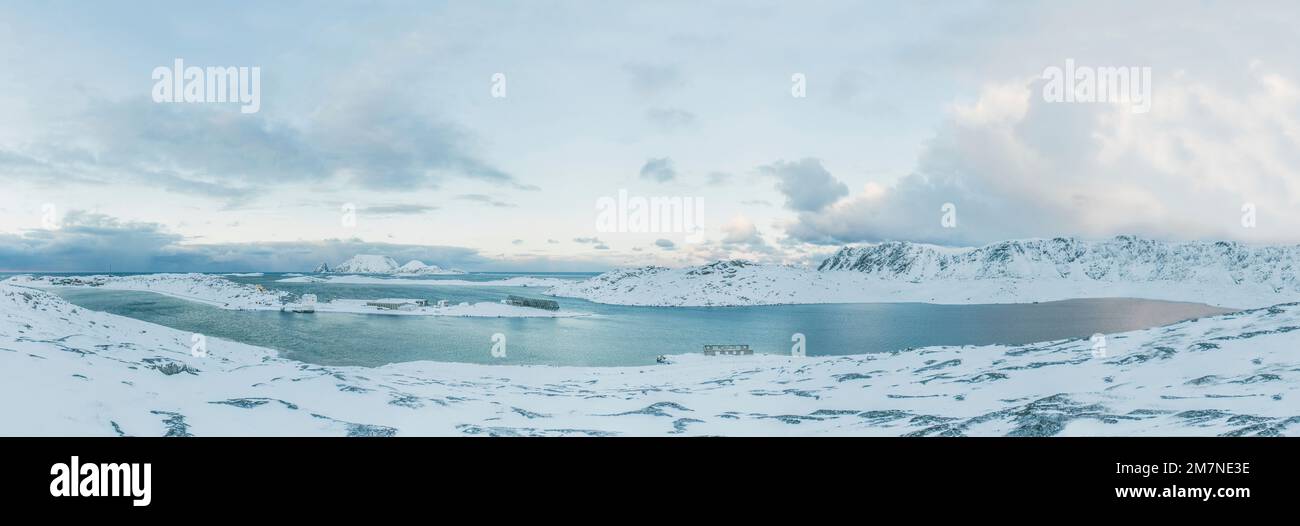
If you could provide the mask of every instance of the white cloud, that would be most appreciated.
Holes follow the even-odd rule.
[[[886,188],[876,184],[819,212],[804,212],[788,227],[791,237],[816,244],[903,239],[958,244],[982,243],[1006,238],[1069,235],[1097,237],[1129,233],[1165,238],[1225,238],[1249,241],[1300,241],[1300,173],[1300,98],[1294,81],[1258,65],[1247,69],[1253,81],[1245,92],[1232,92],[1177,74],[1157,76],[1153,110],[1144,114],[1133,114],[1126,105],[1050,103],[1043,99],[1038,81],[989,85],[974,103],[954,106],[947,121],[923,155],[915,173]],[[1241,227],[1242,204],[1254,203],[1258,210],[1258,228]],[[944,202],[956,205],[957,228],[943,228],[940,222]]]

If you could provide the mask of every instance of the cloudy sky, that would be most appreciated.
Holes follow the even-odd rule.
[[[842,244],[902,240],[964,246],[1022,237],[1140,235],[1169,240],[1228,239],[1254,243],[1300,243],[1300,41],[1300,8],[1292,2],[543,2],[292,2],[194,3],[4,2],[0,17],[0,270],[304,270],[363,251],[475,270],[585,271],[640,264],[684,265],[731,257],[797,264],[814,261]],[[192,67],[260,67],[260,110],[241,114],[238,103],[155,103],[153,71],[179,58]],[[1044,71],[1069,61],[1083,67],[1150,68],[1150,110],[1139,114],[1130,101],[1058,102],[1044,97]],[[625,190],[631,196],[699,199],[703,233],[610,231],[598,228],[597,202]],[[944,224],[944,204],[952,204],[954,221]]]

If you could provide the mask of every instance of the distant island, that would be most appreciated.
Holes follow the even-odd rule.
[[[318,273],[349,274],[379,274],[399,276],[438,275],[450,275],[465,274],[466,272],[456,269],[444,269],[436,265],[428,265],[418,260],[410,260],[405,264],[399,266],[396,260],[388,256],[360,254],[332,267],[325,263],[321,263],[313,272]]]

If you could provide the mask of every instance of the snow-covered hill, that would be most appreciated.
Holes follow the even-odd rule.
[[[1097,297],[1129,297],[1198,302],[1234,308],[1261,306],[1300,300],[1300,281],[1297,277],[1300,246],[1250,246],[1228,242],[1167,243],[1123,236],[1106,241],[1089,242],[1066,238],[1007,241],[977,248],[959,249],[903,242],[844,248],[823,262],[817,270],[786,266],[762,265],[741,261],[726,261],[680,269],[649,267],[616,270],[581,282],[558,285],[550,293],[605,303],[643,305],[684,306],[870,302],[1009,303]]]
[[[1295,331],[1300,325],[1300,305],[1283,305],[1109,336],[1105,353],[1095,353],[1089,340],[1069,340],[1018,346],[940,347],[890,353],[801,358],[769,355],[738,357],[671,356],[669,365],[603,368],[558,367],[503,365],[414,362],[371,368],[318,366],[282,359],[271,350],[214,338],[206,339],[206,356],[194,356],[192,334],[133,319],[79,308],[51,294],[0,282],[0,399],[24,402],[0,404],[0,435],[111,436],[254,435],[258,436],[525,435],[1061,435],[1293,435],[1300,432]],[[817,341],[808,341],[809,354],[817,354]]]
[[[90,287],[108,290],[144,291],[234,310],[280,310],[288,292],[275,291],[252,285],[241,284],[216,275],[192,273],[188,274],[160,274],[113,276],[100,275],[92,276],[62,276],[52,275],[40,276],[22,275],[11,277],[1,283],[29,287]]]
[[[399,267],[398,263],[391,257],[376,255],[360,254],[354,256],[346,261],[330,268],[329,272],[338,273],[365,274],[390,274],[395,272]]]
[[[464,274],[463,271],[448,269],[444,269],[436,265],[427,265],[420,261],[416,260],[411,260],[394,271],[394,275],[404,276],[437,275]]]
[[[323,263],[316,269],[315,273],[358,274],[382,274],[408,276],[463,274],[463,271],[443,269],[435,265],[429,265],[417,260],[412,260],[403,265],[399,266],[393,258],[387,256],[360,254],[332,267],[327,264]]]

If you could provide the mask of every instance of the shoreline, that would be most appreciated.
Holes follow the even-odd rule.
[[[227,310],[246,311],[272,311],[289,312],[294,304],[281,302],[291,293],[270,290],[231,281],[219,275],[203,274],[143,274],[126,276],[111,276],[99,275],[70,277],[19,275],[0,282],[11,285],[36,290],[65,288],[139,292],[146,292]],[[441,307],[425,306],[410,310],[385,310],[366,305],[371,299],[339,299],[334,301],[316,304],[314,312],[301,314],[349,314],[395,316],[431,316],[509,318],[564,318],[592,316],[591,312],[549,311],[491,302],[461,303]],[[199,290],[204,294],[194,294],[193,290]]]
[[[724,273],[694,274],[688,269],[670,269],[618,271],[580,282],[556,285],[546,292],[549,296],[580,299],[602,304],[655,307],[733,307],[738,306],[884,303],[923,303],[939,305],[1028,304],[1077,299],[1123,298],[1192,303],[1233,310],[1300,301],[1300,292],[1274,290],[1263,286],[1239,285],[1227,288],[1211,283],[1133,282],[1110,282],[1010,279],[973,279],[914,282],[887,280],[852,271],[819,271],[799,268],[752,265]]]

